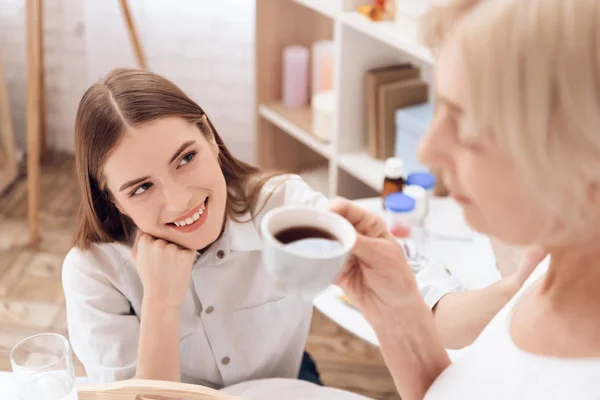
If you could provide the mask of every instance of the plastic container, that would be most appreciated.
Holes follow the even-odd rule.
[[[428,236],[425,227],[425,219],[427,216],[427,192],[423,187],[416,185],[406,185],[404,189],[404,194],[415,199],[415,212],[414,210],[415,223],[411,230],[411,234],[414,244],[414,256],[417,260],[426,254],[426,242]]]
[[[433,195],[433,191],[435,187],[436,181],[435,177],[431,174],[427,172],[418,172],[409,174],[406,181],[407,185],[414,185],[419,186],[425,189],[426,194],[425,201],[425,213],[424,217],[425,219],[429,211],[430,204],[431,198]]]
[[[402,239],[410,237],[411,233],[411,229],[415,224],[417,219],[415,213],[415,206],[416,202],[413,198],[402,193],[395,193],[388,195],[385,199],[385,205],[388,227],[393,236]]]
[[[422,224],[427,214],[427,191],[422,187],[418,185],[406,185],[404,188],[403,193],[408,196],[413,198],[415,201],[415,216],[417,223]]]

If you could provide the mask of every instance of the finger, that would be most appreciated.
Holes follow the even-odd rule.
[[[179,249],[180,251],[180,246],[177,245],[173,243],[168,243],[165,248],[166,251],[170,253],[176,253]]]
[[[156,245],[158,249],[164,250],[169,244],[170,243],[162,239],[156,238],[155,241],[155,245]]]
[[[358,262],[356,256],[352,253],[346,262],[342,270],[334,282],[335,285],[341,286],[342,283],[346,280],[349,273],[352,269],[357,267]]]
[[[351,253],[358,259],[367,265],[371,265],[376,262],[376,258],[380,253],[378,248],[380,247],[380,241],[384,239],[373,238],[359,233],[357,237],[355,245]]]
[[[346,199],[337,197],[330,202],[330,210],[348,220],[354,227],[358,233],[372,237],[384,238],[389,236],[386,224],[379,216],[364,209],[358,206],[354,203]]]

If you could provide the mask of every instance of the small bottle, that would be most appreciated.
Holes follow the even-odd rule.
[[[425,226],[425,219],[427,216],[427,191],[422,186],[406,184],[403,194],[412,197],[415,201],[415,210],[414,208],[415,223],[411,230],[411,236],[413,240],[415,249],[415,258],[420,259],[424,258],[426,253],[426,247],[427,236]],[[410,181],[410,174],[407,183]]]
[[[407,238],[411,235],[411,227],[415,225],[416,220],[415,209],[415,201],[413,198],[402,193],[394,193],[389,195],[385,199],[385,205],[388,227],[393,236],[400,239]]]
[[[385,199],[390,194],[403,191],[406,181],[406,175],[404,168],[403,162],[400,158],[392,157],[386,160],[384,169],[385,177],[383,185],[382,198],[385,210]]]
[[[418,185],[412,184],[406,184],[402,193],[413,198],[415,201],[415,217],[419,225],[423,224],[424,220],[427,215],[426,209],[427,205],[427,194],[426,190],[422,187]]]
[[[436,185],[436,181],[435,176],[431,174],[426,172],[421,172],[417,173],[412,173],[408,175],[407,180],[407,185],[414,185],[422,187],[426,191],[425,202],[425,213],[424,217],[426,217],[429,211],[430,203],[434,188]]]

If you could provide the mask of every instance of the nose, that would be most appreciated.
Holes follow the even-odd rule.
[[[427,132],[421,140],[418,149],[418,158],[421,163],[428,166],[432,169],[448,169],[451,165],[451,156],[453,149],[452,135],[453,123],[450,116],[442,111],[437,111]]]
[[[163,186],[165,203],[165,207],[166,211],[176,213],[183,212],[187,211],[190,206],[190,203],[192,199],[192,191],[187,187],[177,182],[170,182],[164,183],[163,181]]]

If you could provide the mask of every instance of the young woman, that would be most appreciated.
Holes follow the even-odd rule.
[[[453,366],[444,350],[428,308],[423,302],[410,270],[403,260],[401,250],[386,231],[383,222],[344,201],[333,208],[353,222],[360,233],[354,252],[357,262],[348,268],[340,283],[374,326],[385,358],[403,399],[596,399],[600,398],[600,135],[600,1],[589,0],[453,0],[433,10],[425,26],[440,47],[436,68],[437,109],[433,124],[420,146],[420,159],[443,172],[452,195],[462,204],[465,218],[473,228],[518,246],[537,245],[549,250],[550,260],[537,268],[525,286],[492,320],[467,352]]]
[[[75,352],[84,365],[91,382],[106,382],[136,377],[189,382],[218,388],[254,378],[273,377],[297,377],[302,363],[301,377],[318,382],[314,365],[303,353],[311,318],[312,305],[285,293],[268,277],[261,261],[261,239],[257,230],[263,214],[271,208],[287,204],[327,207],[327,202],[322,195],[313,191],[299,177],[266,175],[233,157],[200,107],[169,81],[153,73],[123,69],[113,71],[105,80],[90,87],[81,100],[76,121],[76,173],[82,196],[74,247],[66,257],[63,273],[70,337]]]
[[[281,290],[266,273],[261,261],[261,240],[258,229],[264,212],[287,203],[327,209],[328,201],[295,175],[266,175],[232,156],[201,108],[172,83],[153,73],[134,70],[115,70],[103,81],[95,84],[83,95],[77,115],[75,134],[77,179],[83,196],[74,246],[65,259],[63,274],[70,337],[74,350],[83,364],[91,382],[107,382],[135,377],[193,383],[219,388],[254,379],[276,377],[305,379],[318,383],[316,368],[304,350],[311,318],[312,305]],[[510,278],[484,292],[446,295],[461,288],[448,274],[431,271],[419,276],[422,294],[430,308],[437,304],[436,312],[450,348],[468,344],[492,314],[486,308],[457,322],[456,310],[464,310],[464,295],[476,302],[487,300],[501,306],[522,281]]]

